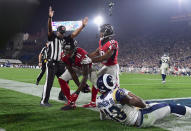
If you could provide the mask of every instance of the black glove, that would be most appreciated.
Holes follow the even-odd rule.
[[[83,93],[87,93],[91,92],[90,88],[88,84],[86,84],[86,85],[82,90]]]

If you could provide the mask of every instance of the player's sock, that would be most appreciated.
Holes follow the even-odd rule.
[[[164,82],[166,78],[166,77],[165,73],[164,76]]]
[[[170,104],[169,104],[171,111],[171,113],[174,113],[180,115],[185,115],[186,114],[186,110],[185,106],[178,105]]]
[[[92,95],[91,102],[96,102],[96,99],[98,91],[93,85],[92,90]]]
[[[162,75],[162,79],[164,82],[165,78],[165,75],[163,73]]]
[[[70,89],[66,81],[59,78],[58,79],[61,89],[66,97],[67,97],[68,101],[70,98]]]
[[[74,93],[73,93],[70,98],[69,103],[70,104],[75,105],[75,103],[79,95],[80,94]]]
[[[96,98],[98,91],[93,85],[92,87],[92,91],[91,102],[82,106],[85,108],[91,108],[96,107]]]

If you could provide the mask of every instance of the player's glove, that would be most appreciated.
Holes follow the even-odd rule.
[[[86,85],[82,90],[83,93],[87,93],[91,92],[90,88],[88,84],[86,84]]]
[[[75,91],[75,93],[73,93],[68,101],[68,102],[69,103],[60,109],[65,111],[68,110],[72,110],[76,108],[76,107],[75,103],[78,97],[78,95]]]
[[[92,59],[88,57],[84,58],[81,62],[81,64],[88,64],[92,63]]]

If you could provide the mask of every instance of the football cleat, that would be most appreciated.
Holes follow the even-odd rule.
[[[48,103],[40,103],[40,106],[45,107],[51,107],[52,105],[47,102]]]
[[[83,94],[84,93],[88,93],[91,92],[90,88],[88,84],[86,84],[86,87],[82,89]]]
[[[95,108],[96,107],[96,103],[95,102],[91,102],[88,104],[86,104],[81,107],[88,108]]]
[[[68,101],[66,97],[61,90],[59,93],[58,100],[65,101],[67,104]]]
[[[39,85],[39,81],[36,81],[36,85]]]
[[[65,111],[68,110],[73,110],[77,107],[76,106],[75,104],[69,104],[67,105],[66,105],[62,107],[61,106],[61,110]]]

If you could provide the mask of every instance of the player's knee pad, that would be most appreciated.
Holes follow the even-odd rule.
[[[68,70],[66,70],[59,78],[63,80],[68,81],[72,79],[72,77]]]

